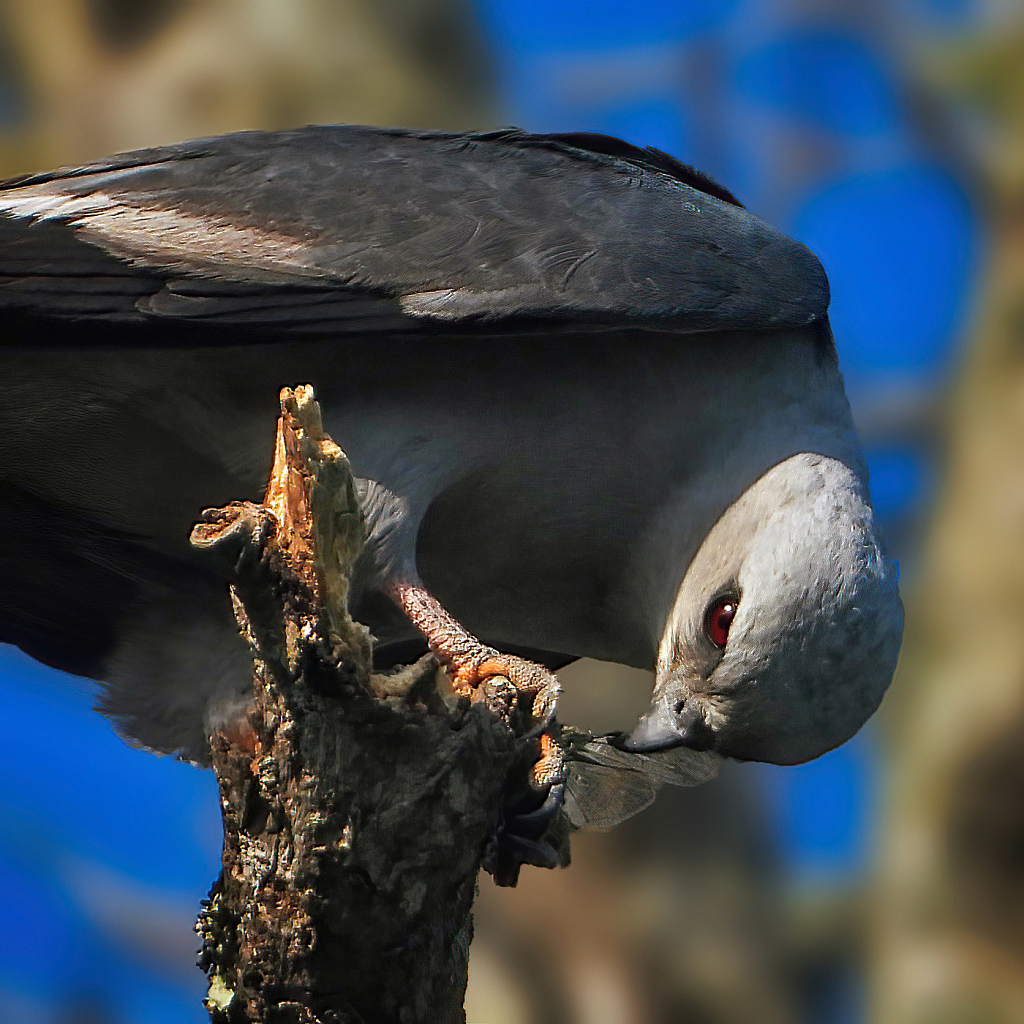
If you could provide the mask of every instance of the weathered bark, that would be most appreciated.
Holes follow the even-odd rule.
[[[324,434],[311,388],[283,391],[274,468],[264,505],[241,503],[208,513],[192,540],[218,560],[230,581],[236,614],[254,652],[256,701],[245,729],[212,739],[224,821],[223,870],[197,926],[204,940],[200,963],[211,977],[207,1006],[214,1022],[462,1022],[474,889],[479,869],[513,780],[524,780],[538,747],[519,722],[495,714],[488,700],[447,703],[437,694],[432,657],[389,677],[372,675],[368,633],[347,616],[348,575],[362,545],[362,520],[347,459]]]

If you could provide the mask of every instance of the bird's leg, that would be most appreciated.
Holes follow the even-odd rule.
[[[526,790],[512,798],[485,853],[484,866],[499,885],[515,885],[521,863],[551,868],[568,863],[568,837],[560,816],[566,768],[564,750],[549,730],[558,728],[553,719],[559,688],[557,678],[543,666],[493,649],[472,635],[424,588],[408,583],[393,583],[388,592],[427,640],[432,652],[450,669],[455,690],[487,702],[489,707],[509,721],[524,697],[530,700],[540,754],[529,771]]]
[[[548,725],[554,713],[559,687],[557,678],[543,666],[516,656],[502,653],[484,644],[464,628],[431,594],[421,587],[406,583],[394,583],[389,593],[425,638],[434,654],[451,669],[453,684],[457,691],[469,694],[487,686],[489,680],[503,678],[510,682],[515,692],[508,695],[508,713],[512,709],[520,695],[532,698],[532,714],[541,731]],[[487,698],[501,702],[501,693],[489,693]]]

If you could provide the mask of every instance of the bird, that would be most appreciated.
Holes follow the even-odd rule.
[[[723,186],[665,153],[594,133],[456,132],[316,125],[296,130],[227,134],[15,179],[0,185],[0,638],[47,664],[101,681],[100,708],[132,743],[206,764],[210,735],[245,713],[252,672],[220,581],[187,544],[200,510],[260,495],[270,465],[278,388],[296,381],[314,385],[327,430],[350,457],[369,534],[352,586],[352,614],[371,628],[378,665],[398,665],[433,644],[469,682],[498,669],[543,689],[545,673],[582,656],[655,670],[650,708],[615,741],[625,757],[684,748],[739,759],[794,764],[815,758],[851,737],[878,707],[895,671],[904,623],[896,570],[881,533],[828,319],[829,283],[810,250],[754,216]],[[437,638],[440,619],[458,625],[473,647],[457,657]]]

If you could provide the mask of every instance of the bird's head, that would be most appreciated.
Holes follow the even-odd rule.
[[[818,455],[798,454],[771,468],[725,511],[700,545],[680,586],[660,642],[656,683],[651,706],[622,746],[643,752],[685,744],[740,759],[792,764],[808,761],[849,739],[877,708],[895,670],[902,636],[903,611],[898,592],[896,568],[885,555],[865,485],[844,463]]]

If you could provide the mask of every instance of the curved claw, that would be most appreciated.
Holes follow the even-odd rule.
[[[533,738],[545,732],[551,725],[554,720],[557,706],[557,700],[561,693],[561,688],[557,678],[554,674],[545,670],[548,680],[544,688],[537,692],[532,709],[532,714],[537,723],[528,735]]]
[[[491,874],[498,885],[515,886],[522,864],[551,869],[568,864],[568,850],[565,830],[559,828],[565,791],[563,782],[548,787],[541,804],[520,814],[511,809],[506,812],[488,846],[483,863],[484,868]]]
[[[530,835],[533,829],[536,829],[535,836],[541,836],[564,803],[565,783],[559,783],[550,787],[544,800],[535,810],[513,816],[516,827],[515,831],[517,835]]]
[[[508,836],[506,840],[512,847],[524,855],[519,859],[522,863],[549,869],[553,869],[561,865],[561,856],[555,848],[546,842],[532,840],[514,834]]]

